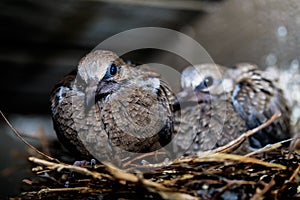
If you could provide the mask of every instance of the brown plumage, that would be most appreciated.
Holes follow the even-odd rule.
[[[215,64],[204,64],[186,68],[182,74],[182,83],[183,91],[178,94],[179,102],[183,106],[188,102],[198,102],[197,105],[188,106],[181,111],[182,116],[177,123],[188,124],[188,126],[181,125],[184,131],[179,131],[179,136],[188,133],[185,129],[193,129],[192,133],[196,136],[192,146],[196,146],[196,149],[204,150],[216,148],[218,146],[223,145],[235,138],[245,131],[256,127],[264,122],[271,117],[274,113],[279,112],[282,114],[281,118],[268,127],[257,133],[249,139],[251,147],[255,148],[259,148],[271,143],[274,143],[291,137],[290,122],[290,110],[282,94],[282,91],[276,87],[271,81],[263,77],[255,65],[245,63],[241,63],[234,68],[229,69]]]
[[[51,94],[51,106],[53,122],[57,135],[61,142],[72,152],[80,158],[88,158],[93,157],[101,161],[114,161],[115,157],[123,158],[130,152],[138,153],[154,151],[169,143],[172,138],[173,130],[173,114],[171,104],[174,97],[166,82],[160,79],[159,75],[154,72],[125,64],[117,55],[109,51],[103,51],[97,50],[86,55],[80,62],[77,69],[63,78],[61,82],[57,84]]]

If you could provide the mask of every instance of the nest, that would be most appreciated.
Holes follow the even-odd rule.
[[[264,198],[279,199],[295,198],[300,197],[299,184],[300,155],[295,153],[280,149],[273,149],[273,150],[251,156],[243,156],[231,154],[216,153],[208,154],[202,157],[180,158],[167,167],[159,168],[145,173],[139,172],[131,173],[108,164],[104,164],[84,167],[80,167],[46,160],[30,156],[29,160],[35,164],[33,170],[37,175],[35,179],[23,181],[30,186],[30,191],[24,192],[18,196],[24,199],[118,199],[128,199],[260,199]]]
[[[127,168],[120,169],[108,163],[95,164],[83,166],[76,166],[64,163],[41,152],[31,146],[40,156],[34,157],[29,157],[35,177],[32,179],[24,179],[23,182],[28,188],[18,196],[10,199],[184,199],[266,199],[295,199],[300,198],[299,174],[300,166],[300,155],[296,151],[292,151],[282,145],[284,141],[258,150],[246,155],[237,155],[228,153],[237,148],[251,135],[272,123],[280,115],[274,115],[270,120],[258,127],[243,134],[238,138],[225,146],[190,157],[182,157],[167,163],[161,163],[155,164],[147,163],[143,165],[137,165],[143,160],[153,156],[158,156],[154,152],[147,154],[142,157],[134,158],[126,163]],[[19,137],[24,140],[12,126],[7,122]]]

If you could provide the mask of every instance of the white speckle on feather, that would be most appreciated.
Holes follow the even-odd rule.
[[[146,89],[150,89],[153,93],[157,93],[157,92],[160,87],[160,80],[157,78],[151,78],[149,79],[145,81],[144,81],[142,86],[148,88]]]
[[[59,89],[59,90],[56,94],[56,95],[58,98],[58,103],[60,104],[62,102],[63,98],[62,94],[64,94],[62,93],[69,90],[69,88],[61,86]]]

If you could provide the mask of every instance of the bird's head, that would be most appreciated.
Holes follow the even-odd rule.
[[[219,65],[210,63],[208,64],[204,64],[187,67],[187,68],[183,70],[181,77],[181,84],[183,91],[179,94],[179,98],[181,96],[185,96],[183,101],[189,100],[190,101],[208,101],[212,97],[221,95],[227,92],[232,90],[233,84],[231,79],[226,78],[226,69]]]
[[[128,68],[123,60],[119,58],[116,54],[110,51],[97,50],[88,54],[79,62],[78,69],[78,80],[81,80],[83,83],[83,92],[85,93],[86,101],[86,105],[90,106],[99,98],[105,97],[109,94],[113,93],[119,86],[121,81],[125,79],[128,73],[125,72]]]
[[[226,80],[224,76],[225,72],[224,68],[222,66],[214,64],[200,64],[202,65],[198,65],[189,67],[183,71],[182,76],[182,85],[184,86],[188,84],[193,88],[195,92],[198,92],[209,93],[212,95],[217,95],[224,92],[224,83]]]

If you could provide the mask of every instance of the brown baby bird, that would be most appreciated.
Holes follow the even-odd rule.
[[[172,105],[174,96],[167,83],[163,81],[157,73],[128,65],[114,53],[110,51],[96,50],[86,55],[79,63],[78,68],[66,76],[56,85],[51,94],[51,108],[54,127],[61,143],[75,155],[80,158],[95,158],[101,161],[114,161],[115,157],[122,158],[127,156],[128,152],[135,153],[140,153],[154,151],[166,145],[171,141],[174,127],[174,115]]]
[[[178,102],[181,106],[181,118],[176,117],[177,131],[182,138],[189,133],[187,138],[194,137],[192,144],[189,148],[190,151],[200,151],[212,149],[225,144],[238,137],[241,133],[254,128],[265,122],[275,113],[281,113],[281,117],[269,126],[249,138],[249,143],[252,148],[259,148],[291,137],[290,120],[290,110],[281,90],[276,87],[272,81],[262,76],[262,72],[257,69],[257,66],[246,63],[242,63],[232,68],[226,68],[222,66],[214,64],[205,64],[188,67],[182,73],[182,86],[183,90],[178,95]],[[183,141],[178,140],[178,147],[185,142],[184,138]],[[192,143],[189,138],[187,143]],[[245,142],[244,147],[249,146]],[[190,102],[194,102],[193,106]]]

